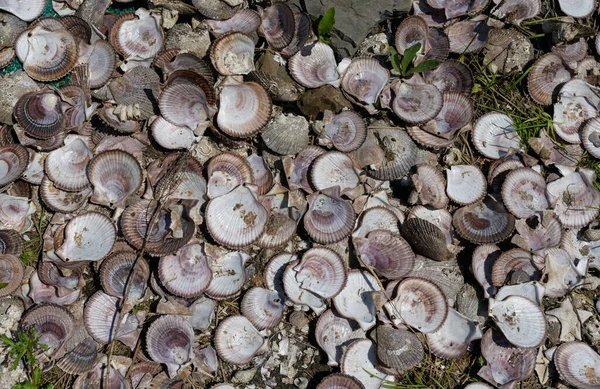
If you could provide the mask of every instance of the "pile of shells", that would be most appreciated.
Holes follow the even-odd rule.
[[[594,171],[581,166],[584,160],[600,159],[600,53],[588,51],[589,36],[569,33],[564,26],[545,26],[559,42],[547,54],[536,50],[521,26],[539,21],[546,5],[534,0],[481,1],[415,0],[412,12],[388,24],[386,47],[349,58],[338,58],[334,47],[318,39],[310,17],[285,1],[249,8],[245,2],[233,0],[157,0],[112,6],[105,0],[53,1],[51,11],[44,0],[0,0],[0,68],[7,68],[0,80],[0,315],[7,334],[34,327],[47,348],[36,354],[45,371],[55,368],[71,376],[73,388],[181,388],[190,386],[226,389],[246,384],[259,388],[377,389],[403,380],[412,368],[433,361],[475,357],[475,373],[455,386],[472,388],[513,387],[520,381],[598,389],[600,378],[600,319],[594,305],[600,280],[589,271],[600,271],[600,199]],[[532,100],[553,119],[550,127],[527,139],[521,138],[524,125],[499,107],[482,109],[475,104],[473,68],[460,61],[467,54],[482,61],[480,71],[519,74]],[[390,66],[387,49],[393,46],[400,56],[417,43],[421,46],[410,67],[434,59],[436,68],[403,76]],[[572,26],[597,11],[594,0],[558,0],[561,16],[556,19]],[[308,374],[315,363],[327,374]],[[9,377],[7,363],[1,363],[0,376]],[[0,362],[9,356],[0,345]],[[131,12],[114,13],[132,4]]]

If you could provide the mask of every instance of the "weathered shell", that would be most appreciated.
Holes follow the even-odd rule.
[[[175,376],[179,366],[185,364],[190,361],[193,356],[193,348],[194,334],[193,329],[189,323],[182,317],[177,315],[164,315],[155,320],[150,326],[146,335],[146,348],[150,357],[157,362],[166,364],[171,377]]]
[[[208,18],[212,19],[221,20],[229,19],[235,15],[236,11],[242,7],[238,6],[233,6],[229,4],[225,1],[219,0],[192,0],[192,3],[200,13]]]
[[[247,318],[243,316],[229,316],[221,322],[215,331],[214,338],[215,348],[220,358],[232,364],[243,364],[249,362],[259,351],[264,344],[265,340]]]
[[[548,53],[541,57],[535,62],[530,71],[527,77],[529,94],[535,102],[544,105],[551,105],[552,103],[556,87],[570,80],[571,76],[559,56],[553,53]]]
[[[417,44],[420,44],[420,51],[424,53],[428,51],[427,43],[428,41],[429,29],[425,20],[419,16],[412,16],[404,19],[396,30],[395,37],[395,45],[397,52],[403,55],[405,50]]]
[[[137,259],[137,255],[134,252],[126,251],[111,253],[102,263],[98,272],[102,289],[109,295],[121,298],[123,297],[127,288],[129,288],[128,296],[132,299],[137,300],[141,300],[144,296],[146,289],[146,285],[150,275],[150,270],[147,262],[142,258]]]
[[[559,373],[561,378],[571,385],[578,388],[587,389],[597,388],[600,377],[599,373],[600,365],[600,357],[588,344],[581,342],[567,342],[560,345],[554,353],[554,363]]]
[[[215,198],[228,193],[244,183],[254,184],[254,175],[249,161],[238,154],[230,152],[225,152],[219,154],[211,159],[208,164],[207,171],[208,181],[207,194],[209,198]]]
[[[592,156],[596,158],[600,158],[600,118],[593,118],[587,122],[584,127],[581,134],[582,143],[584,147]]]
[[[548,202],[545,195],[546,184],[543,176],[532,169],[528,168],[520,168],[511,171],[507,176],[503,184],[502,191],[502,196],[504,204],[511,213],[519,218],[527,218],[548,208]]]
[[[410,79],[403,82],[394,82],[391,87],[395,95],[392,107],[394,112],[399,118],[408,123],[415,124],[424,123],[434,119],[440,112],[443,106],[443,96],[439,89],[433,85],[424,83],[416,79]]]
[[[223,87],[220,94],[220,105],[216,120],[220,130],[229,136],[236,138],[248,138],[256,134],[262,130],[270,119],[272,111],[272,105],[271,100],[268,94],[260,84],[252,82],[246,82],[237,84],[228,84]]]
[[[37,92],[32,92],[22,95],[18,100],[14,106],[13,114],[20,127],[22,127],[26,134],[37,139],[49,139],[59,134],[64,130],[65,120],[61,107],[61,97],[53,90],[45,88]]]
[[[419,198],[420,203],[424,205],[428,205],[437,209],[442,209],[446,207],[449,200],[446,194],[444,178],[441,172],[434,166],[430,164],[419,164],[417,168],[416,174],[411,177]]]
[[[372,292],[380,290],[380,286],[377,282],[376,278],[369,273],[355,270],[348,271],[348,278],[345,286],[339,294],[333,298],[333,303],[337,311],[343,316],[357,321],[361,328],[365,331],[375,326],[377,317],[375,304],[372,297]]]
[[[293,269],[298,265],[299,261],[295,260],[293,262],[289,262],[286,267],[282,278],[283,288],[285,292],[285,296],[292,302],[298,305],[306,306],[313,310],[318,316],[328,308],[322,298],[312,292],[302,289],[300,282],[296,279],[296,271]]]
[[[201,244],[195,243],[191,243],[178,250],[177,254],[161,257],[158,264],[158,273],[159,279],[163,287],[175,295],[187,298],[193,298],[200,297],[208,287],[212,279],[213,275],[211,270],[208,265],[207,261],[209,258]]]
[[[361,103],[365,104],[368,110],[375,104],[388,81],[390,76],[389,71],[385,68],[374,58],[355,58],[348,66],[342,78],[341,87],[344,92]]]
[[[365,337],[365,333],[356,323],[338,315],[332,310],[327,310],[320,315],[315,326],[315,338],[318,344],[328,357],[328,366],[338,366],[341,361],[343,352],[343,347],[353,341]]]
[[[364,385],[356,378],[349,375],[339,373],[335,373],[329,375],[322,380],[317,387],[317,389],[364,389]]]
[[[248,254],[241,252],[228,252],[213,259],[208,263],[214,276],[204,294],[212,298],[219,300],[228,299],[238,294],[247,281],[248,275],[245,268],[245,263],[251,258]]]
[[[412,167],[416,164],[417,154],[417,146],[406,132],[395,128],[377,128],[372,130],[377,139],[379,146],[385,153],[385,158],[379,167],[371,167],[367,168],[367,173],[376,179],[385,180],[398,180],[408,173]]]
[[[21,235],[17,231],[9,229],[0,230],[0,255],[10,255],[19,256],[23,249],[23,241]]]
[[[91,198],[92,202],[110,207],[124,208],[125,204],[129,197],[135,193],[141,186],[143,179],[143,173],[138,161],[130,154],[126,152],[118,150],[110,150],[98,154],[92,159],[88,165],[88,176],[90,181],[94,188],[94,193]]]
[[[116,237],[116,228],[109,218],[97,212],[88,212],[79,215],[70,220],[67,224],[64,231],[64,242],[56,251],[57,255],[66,262],[75,261],[97,261],[103,258],[112,250]]]
[[[318,41],[313,44],[305,46],[288,60],[288,65],[290,73],[295,80],[302,85],[309,88],[317,88],[326,84],[339,85],[340,74],[338,73],[337,66],[333,51],[330,46],[320,41]]]
[[[49,348],[44,352],[49,355],[60,355],[66,341],[74,335],[76,323],[72,314],[64,307],[53,304],[35,305],[21,317],[20,327],[23,329],[33,327],[37,332],[40,344],[44,344]]]
[[[63,29],[53,30],[48,30],[39,24],[27,33],[26,41],[27,43],[26,50],[17,52],[23,63],[23,68],[28,75],[32,78],[39,81],[52,81],[61,78],[70,72],[76,64],[78,56],[78,47],[75,38],[67,31]],[[17,45],[17,50],[20,50],[21,45]]]
[[[453,92],[443,93],[443,104],[441,109],[435,118],[424,125],[423,130],[445,139],[452,140],[455,138],[457,131],[466,126],[470,123],[473,116],[473,106],[470,99],[464,94]]]
[[[309,124],[307,119],[303,116],[299,115],[279,113],[274,115],[270,122],[264,128],[261,133],[261,138],[267,149],[277,154],[284,155],[291,155],[299,153],[308,147],[310,142],[309,133]]]
[[[529,349],[512,346],[500,331],[493,329],[488,329],[484,335],[481,342],[481,352],[488,364],[477,373],[496,386],[509,384],[527,378],[533,373],[536,362],[536,349]]]
[[[249,9],[239,9],[232,17],[222,21],[220,20],[205,20],[204,22],[207,24],[211,31],[217,38],[230,32],[241,32],[246,34],[250,34],[256,31],[261,22],[260,15],[256,11]]]
[[[596,87],[592,86],[585,81],[576,79],[567,82],[559,89],[557,102],[554,105],[553,126],[556,133],[561,139],[569,143],[577,144],[581,143],[580,131],[586,120],[596,117],[598,114],[598,106],[600,106],[600,100]]]
[[[375,345],[371,340],[365,339],[361,339],[351,343],[346,350],[341,365],[341,372],[356,378],[362,383],[366,389],[380,388],[382,380],[390,380],[392,377],[381,371],[377,362]]]
[[[346,266],[340,256],[332,249],[315,247],[304,253],[299,263],[293,269],[297,281],[301,288],[311,292],[324,299],[335,297],[341,291],[345,284],[347,279],[347,273]]]
[[[269,46],[276,50],[281,50],[290,44],[293,38],[295,30],[295,20],[293,11],[290,6],[285,3],[277,2],[270,6],[263,9],[260,16],[261,16],[262,21],[260,30],[269,44]]]
[[[98,344],[90,337],[86,337],[86,338],[76,344],[76,346],[71,350],[61,359],[57,362],[57,366],[63,371],[68,374],[83,374],[93,369],[99,358],[96,349]],[[87,336],[87,332],[83,329],[83,335]],[[75,336],[68,342],[72,342],[72,341]]]
[[[580,228],[585,226],[595,219],[599,212],[600,200],[600,195],[593,185],[594,173],[586,169],[583,169],[577,172],[574,172],[547,184],[546,189],[546,196],[555,213],[564,228]]]
[[[469,68],[461,62],[453,60],[446,60],[439,65],[436,69],[425,72],[423,75],[425,81],[434,85],[443,93],[452,92],[467,94],[471,93],[473,86],[473,77]]]
[[[515,219],[513,215],[507,212],[502,203],[487,199],[478,203],[458,209],[453,216],[453,224],[460,235],[464,238],[477,244],[494,243],[502,241],[512,234],[514,229]]]
[[[360,179],[352,161],[345,153],[335,151],[331,151],[317,157],[312,163],[310,173],[310,181],[315,190],[320,191],[336,186],[338,186],[342,193],[354,190],[360,183]]]
[[[59,149],[53,151],[48,154],[45,160],[45,171],[47,176],[57,188],[67,191],[80,191],[90,186],[86,173],[86,167],[92,155],[85,142],[79,138],[75,138],[70,142]]]
[[[264,158],[256,154],[251,154],[247,159],[253,171],[254,183],[258,188],[258,195],[264,195],[270,190],[273,185],[274,179],[273,174]]]
[[[164,32],[161,25],[161,16],[153,12],[139,7],[134,13],[128,13],[120,15],[117,21],[110,31],[110,41],[113,47],[128,60],[133,59],[140,60],[153,58],[163,49],[164,43]]]
[[[104,344],[108,344],[115,338],[121,340],[132,335],[137,338],[136,330],[139,324],[137,318],[133,315],[125,313],[119,327],[117,336],[115,337],[116,330],[115,325],[116,317],[120,314],[121,304],[120,299],[106,294],[102,291],[98,291],[91,296],[87,301],[84,307],[83,317],[85,326],[90,336],[99,343]]]
[[[427,334],[427,339],[432,352],[438,357],[448,359],[457,359],[465,353],[471,341],[482,338],[482,333],[477,322],[471,320],[450,307],[446,320],[440,329],[435,332]]]
[[[446,28],[445,31],[450,41],[450,51],[453,53],[463,54],[464,53],[478,51],[486,45],[490,28],[487,24],[487,16],[483,15],[480,15],[472,19],[457,22]]]
[[[41,16],[46,6],[47,1],[43,0],[31,0],[24,3],[20,1],[3,1],[0,5],[0,10],[8,12],[16,16],[20,19],[27,22],[33,21]]]
[[[284,306],[277,292],[257,287],[254,287],[245,293],[240,306],[241,313],[259,330],[266,328],[272,328],[278,325],[282,318]]]
[[[334,187],[324,191],[313,194],[308,197],[309,208],[303,219],[305,228],[312,239],[320,243],[327,244],[338,242],[346,238],[351,234],[356,216],[351,204],[340,198],[339,191],[339,187]]]
[[[561,11],[568,15],[577,18],[583,18],[587,17],[593,13],[597,6],[596,2],[591,0],[580,0],[574,1],[560,0],[558,1]]]
[[[248,35],[242,32],[232,32],[218,38],[213,43],[211,48],[210,57],[212,63],[216,70],[222,75],[245,75],[255,70],[254,63],[254,56],[255,44],[252,38]]]
[[[478,167],[471,165],[455,165],[446,171],[447,175],[447,180],[446,193],[451,200],[461,205],[469,205],[481,200],[486,193],[487,183],[485,177]]]
[[[489,275],[494,286],[500,286],[504,284],[510,273],[516,270],[522,271],[526,274],[530,280],[539,280],[541,273],[534,265],[532,260],[532,256],[529,252],[519,248],[514,248],[502,253],[493,263],[491,273],[490,271]]]
[[[499,328],[510,342],[516,346],[529,348],[538,347],[544,340],[546,336],[546,321],[543,313],[539,307],[533,301],[521,296],[510,296],[501,301],[490,299],[489,312],[490,317],[494,320]]]
[[[399,314],[401,322],[407,324],[423,333],[430,333],[439,330],[445,321],[448,314],[448,304],[445,296],[441,289],[432,282],[421,278],[407,278],[399,284],[396,290],[396,298],[393,299],[392,303]]]
[[[331,141],[336,149],[342,152],[349,152],[358,149],[365,141],[367,137],[367,127],[365,121],[360,115],[353,111],[344,111],[334,116],[331,122],[325,125],[325,132],[327,136]]]
[[[356,247],[356,252],[365,263],[381,276],[390,279],[399,279],[405,277],[413,268],[415,259],[415,255],[410,246],[403,238],[386,230],[375,230],[368,233],[365,238],[354,238],[354,243]]]
[[[29,153],[24,147],[17,144],[12,145],[8,145],[0,147],[0,187],[4,186],[20,178],[27,167],[29,160]]]
[[[398,329],[388,325],[380,325],[373,331],[372,336],[376,343],[376,351],[377,359],[383,366],[400,371],[406,371],[416,366],[423,360],[424,354],[423,347],[415,334],[405,329]]]
[[[478,151],[488,158],[495,159],[501,158],[513,152],[523,151],[522,141],[515,129],[513,120],[507,115],[496,112],[490,112],[478,119],[473,128],[472,135],[472,141]]]
[[[0,257],[0,283],[4,285],[0,290],[0,297],[6,296],[12,293],[21,287],[24,277],[25,268],[22,262],[16,256],[9,254],[2,254]]]
[[[503,2],[497,0],[493,1],[500,6],[492,13],[495,15],[502,18],[506,17],[507,21],[518,26],[520,25],[522,21],[533,18],[539,14],[541,10],[541,1],[537,0],[507,0]]]
[[[215,108],[209,101],[208,97],[205,92],[200,86],[186,82],[184,83],[173,83],[165,88],[160,96],[159,105],[161,114],[166,120],[175,125],[188,127],[192,132],[202,134],[215,112]]]

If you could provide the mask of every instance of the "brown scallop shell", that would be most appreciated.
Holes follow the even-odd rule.
[[[30,77],[39,81],[53,81],[61,78],[68,74],[77,63],[78,53],[78,45],[73,35],[64,29],[51,31],[46,29],[41,26],[37,26],[28,32],[27,39],[28,45],[28,49],[23,62],[23,68]]]
[[[34,138],[46,140],[58,135],[64,130],[64,124],[65,120],[61,106],[62,102],[60,97],[55,91],[48,88],[45,88],[39,91],[27,93],[20,97],[14,107],[13,112],[15,118],[20,127],[24,130],[26,134]]]
[[[14,292],[19,289],[23,281],[24,277],[25,268],[22,262],[16,256],[9,254],[0,255],[0,284],[5,285],[0,290],[0,297],[6,296]]]
[[[324,244],[329,244],[341,241],[346,238],[351,234],[356,216],[351,204],[341,199],[339,192],[339,187],[334,187],[308,196],[309,208],[304,217],[304,226],[311,238],[317,242]]]
[[[501,202],[485,198],[483,201],[458,209],[453,216],[453,224],[459,234],[466,239],[477,244],[496,243],[508,238],[513,232],[515,224],[515,217],[507,211]]]
[[[528,75],[527,81],[529,93],[532,99],[536,102],[543,105],[551,105],[554,97],[556,88],[571,79],[571,75],[559,56],[553,53],[548,53],[536,60]]]

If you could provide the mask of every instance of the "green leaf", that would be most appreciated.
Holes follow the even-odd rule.
[[[39,367],[35,367],[32,374],[33,383],[37,386],[39,383],[41,379],[41,370]]]
[[[327,10],[320,20],[318,24],[318,33],[319,39],[324,40],[325,36],[329,34],[332,31],[335,24],[335,8],[332,7]]]
[[[439,65],[439,62],[435,60],[425,60],[418,65],[411,69],[407,72],[407,76],[409,74],[420,73],[434,69]]]
[[[397,73],[402,74],[402,70],[401,63],[399,55],[395,49],[391,46],[389,48],[390,54],[390,60],[393,68]]]
[[[416,56],[422,45],[418,42],[409,48],[404,51],[404,55],[402,59],[401,66],[402,64],[402,75],[406,75],[406,73],[410,64]]]
[[[6,287],[7,285],[8,287],[8,283],[4,282],[0,282],[0,289],[2,289]]]

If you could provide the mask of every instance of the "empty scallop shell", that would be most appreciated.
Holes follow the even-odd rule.
[[[89,45],[80,40],[78,47],[79,53],[78,64],[87,64],[89,71],[89,86],[94,89],[104,86],[112,76],[113,71],[116,69],[117,62],[115,50],[108,41],[102,40],[100,39]]]
[[[483,14],[471,19],[457,22],[446,28],[445,31],[450,41],[450,52],[460,54],[477,51],[484,47],[487,43],[488,39],[488,33],[490,28],[487,24],[488,17]]]
[[[367,137],[367,127],[365,121],[360,115],[353,111],[344,111],[334,116],[331,122],[325,125],[325,133],[331,141],[336,149],[342,152],[349,152],[358,149],[365,141]]]
[[[379,275],[389,279],[399,279],[405,277],[413,268],[415,259],[415,255],[410,246],[403,238],[386,230],[375,230],[368,233],[366,238],[354,238],[354,242],[356,247],[356,252],[365,263],[370,267]]]
[[[92,154],[83,140],[77,138],[59,149],[53,151],[48,154],[45,160],[45,171],[47,176],[57,188],[67,191],[79,191],[86,188],[90,185],[86,173],[86,167],[92,156]]]
[[[302,289],[301,285],[296,276],[296,271],[293,269],[298,265],[299,261],[295,260],[288,263],[283,274],[282,281],[286,297],[295,304],[307,306],[311,309],[318,315],[319,315],[328,308],[322,298],[308,290]]]
[[[208,180],[208,186],[207,193],[209,198],[215,198],[228,193],[237,187],[245,183],[254,184],[254,178],[252,168],[248,160],[237,154],[230,152],[225,152],[219,154],[211,159],[208,164],[207,170]]]
[[[289,57],[293,55],[299,51],[305,44],[311,36],[312,29],[311,22],[310,18],[306,14],[302,12],[294,11],[294,16],[295,28],[294,35],[290,44],[281,50],[281,53],[286,56]]]
[[[245,293],[240,306],[241,313],[259,330],[276,327],[280,322],[282,318],[284,308],[283,301],[279,298],[279,294],[275,291],[270,290],[257,287],[253,287]]]
[[[328,366],[337,366],[341,361],[344,346],[357,339],[365,338],[365,333],[356,323],[338,315],[334,311],[330,309],[321,314],[318,319],[315,328],[315,338],[318,344],[328,357]]]
[[[427,52],[428,47],[427,46],[429,32],[429,28],[425,20],[419,16],[412,16],[404,19],[396,30],[395,37],[395,45],[397,52],[403,55],[405,50],[417,44],[420,44],[420,52]]]
[[[590,0],[580,0],[572,1],[562,0],[558,0],[559,5],[562,12],[569,16],[576,18],[585,18],[591,15],[597,7],[596,1]]]
[[[391,127],[389,128],[381,128],[373,129],[373,133],[377,139],[379,146],[385,153],[385,157],[380,166],[367,168],[367,173],[373,177],[380,180],[398,180],[408,173],[417,161],[417,146],[409,135],[404,131]]]
[[[291,189],[302,189],[309,193],[312,193],[312,189],[309,183],[308,174],[309,169],[315,159],[326,152],[326,151],[317,146],[308,146],[298,153],[295,158],[284,158],[283,161],[284,170],[286,174],[286,177]]]
[[[31,0],[26,2],[16,1],[3,1],[0,5],[0,10],[8,12],[16,16],[23,21],[30,22],[40,17],[44,11],[46,7],[47,2],[44,0]]]
[[[360,179],[352,161],[345,153],[335,151],[331,151],[317,157],[313,162],[311,166],[310,175],[311,184],[318,192],[338,185],[342,193],[355,189],[360,183]]]
[[[104,291],[109,295],[122,298],[125,292],[129,287],[129,298],[136,300],[141,300],[144,296],[146,289],[146,285],[150,275],[150,270],[148,264],[143,258],[137,259],[137,255],[133,252],[128,251],[114,252],[100,264],[99,274],[100,282]]]
[[[245,247],[255,242],[263,233],[268,217],[268,212],[258,200],[255,186],[251,185],[241,185],[234,189],[228,193],[209,201],[205,211],[206,225],[212,237],[218,242],[223,245],[234,248]]]
[[[438,261],[444,261],[448,259],[450,255],[447,245],[446,238],[442,230],[432,223],[424,219],[418,218],[411,218],[402,223],[402,235],[411,246],[415,253],[419,254]]]
[[[592,389],[597,388],[600,377],[600,356],[587,344],[583,342],[566,342],[558,346],[554,354],[554,363],[561,378],[574,387],[585,389]]]
[[[317,247],[310,249],[304,253],[300,262],[293,268],[297,282],[299,283],[301,288],[309,291],[324,299],[332,298],[338,294],[344,286],[346,281],[347,275],[346,266],[340,256],[334,251],[330,249]]]
[[[68,374],[79,375],[91,371],[98,361],[99,359],[96,349],[98,344],[90,337],[86,337],[85,339],[77,343],[75,347],[71,350],[62,358],[57,362],[57,366],[64,372]],[[87,334],[84,329],[83,333],[87,336]]]
[[[411,79],[401,82],[394,82],[391,87],[395,95],[392,107],[394,112],[399,118],[408,123],[414,124],[425,123],[435,118],[440,112],[443,106],[443,96],[439,89],[433,85],[424,83],[416,79]]]
[[[0,291],[0,298],[8,295],[20,288],[24,278],[25,268],[22,262],[16,256],[9,254],[2,254],[0,257],[0,284],[4,284]]]
[[[349,270],[346,284],[340,293],[332,299],[336,309],[342,316],[357,321],[361,328],[365,331],[375,326],[377,316],[376,311],[376,307],[371,294],[376,291],[381,290],[377,281],[371,274],[356,270]]]
[[[290,6],[285,3],[277,2],[270,6],[265,8],[260,12],[262,21],[260,29],[270,47],[276,50],[281,50],[290,44],[294,36],[295,28],[295,20],[293,11]]]
[[[76,327],[76,323],[74,318],[70,311],[64,307],[53,304],[45,304],[43,305],[36,305],[22,316],[20,323],[20,328],[35,328],[39,337],[39,344],[44,344],[49,348],[44,352],[48,355],[59,355],[67,340],[73,336]]]
[[[365,104],[368,110],[376,103],[381,93],[389,80],[390,75],[389,71],[380,64],[375,58],[355,58],[348,66],[343,76],[341,83],[341,87],[345,93],[360,102]]]
[[[229,316],[220,323],[216,329],[214,335],[214,340],[215,348],[220,358],[229,363],[236,364],[244,364],[250,362],[263,346],[265,340],[248,319],[243,316]]]
[[[21,232],[25,232],[33,226],[31,215],[35,212],[36,208],[30,198],[12,196],[4,194],[0,194],[0,229],[12,229]]]
[[[251,154],[247,159],[252,169],[253,173],[254,180],[254,184],[258,186],[258,195],[264,195],[270,190],[273,185],[273,175],[267,163],[264,158],[256,154]]]
[[[17,231],[9,229],[0,230],[0,255],[12,255],[17,256],[21,255],[23,248],[23,240],[21,236]]]
[[[510,342],[516,346],[528,348],[538,347],[545,339],[546,335],[546,321],[543,313],[536,303],[522,296],[510,296],[501,301],[489,299],[489,314],[499,328]]]
[[[191,83],[186,82],[184,83],[173,83],[165,88],[160,97],[159,104],[161,115],[172,124],[189,128],[192,132],[204,131],[215,112],[215,108],[209,103],[205,91],[200,87]]]
[[[557,246],[560,242],[562,234],[562,226],[552,211],[545,211],[540,215],[535,215],[527,219],[520,219],[516,221],[516,229],[519,235],[515,235],[511,241],[514,244],[526,250],[533,252],[537,254],[544,249]]]
[[[339,84],[340,75],[338,72],[337,65],[332,48],[321,41],[318,41],[313,44],[305,46],[298,52],[289,58],[288,65],[290,73],[295,80],[302,85],[309,88],[317,88],[326,84],[330,84],[335,86]]]
[[[92,202],[106,206],[111,207],[123,208],[128,198],[136,192],[141,186],[143,178],[143,173],[138,161],[130,154],[124,151],[118,150],[110,150],[99,153],[92,159],[88,165],[88,177],[94,188],[94,193],[91,199]]]
[[[248,35],[242,32],[232,32],[218,38],[213,43],[211,48],[210,57],[212,63],[215,68],[220,74],[225,76],[230,75],[245,75],[255,70],[254,63],[254,56],[255,44],[252,38]]]
[[[402,322],[407,324],[423,333],[430,333],[439,330],[445,321],[448,314],[448,304],[445,296],[441,289],[432,282],[425,279],[417,278],[407,278],[399,284],[396,290],[396,297],[392,302],[395,308],[398,312]]]
[[[220,0],[192,0],[192,3],[200,13],[210,19],[223,20],[233,17],[238,9],[242,7],[228,4],[228,2]]]
[[[46,140],[58,135],[64,130],[65,122],[65,118],[61,106],[61,99],[57,92],[48,88],[45,88],[37,92],[24,93],[18,100],[14,106],[13,113],[16,120],[20,127],[24,130],[26,134],[34,138]]]
[[[504,284],[511,272],[516,271],[521,271],[528,275],[529,280],[539,280],[541,273],[535,266],[532,260],[532,256],[529,252],[519,248],[514,248],[504,252],[493,262],[492,269],[490,274],[493,285],[500,286]]]
[[[446,170],[447,176],[447,184],[446,191],[449,198],[453,201],[461,205],[473,204],[484,197],[486,193],[487,183],[485,177],[478,167],[471,165],[454,165],[448,170]]]
[[[533,372],[536,364],[536,348],[529,349],[518,347],[513,347],[499,330],[492,329],[488,329],[484,335],[481,342],[481,352],[488,364],[478,372],[479,375],[496,386],[503,385],[509,385],[519,380],[523,380],[530,376]]]
[[[364,385],[356,378],[349,375],[338,373],[333,373],[324,378],[319,384],[316,389],[365,389]]]
[[[443,104],[441,109],[435,118],[424,125],[423,130],[445,139],[452,140],[455,138],[457,131],[469,124],[473,116],[473,106],[470,99],[466,95],[453,92],[443,93]]]
[[[496,300],[502,300],[507,297],[513,295],[518,295],[527,298],[535,303],[539,306],[541,306],[543,298],[545,294],[546,288],[538,282],[534,281],[529,281],[531,282],[527,282],[514,285],[506,285],[499,289],[499,290],[495,297]]]
[[[600,98],[597,94],[597,90],[585,81],[576,79],[567,82],[559,89],[557,102],[554,105],[553,126],[556,133],[561,139],[569,143],[577,144],[581,143],[580,131],[585,121],[597,116],[598,112],[597,108],[600,104]]]
[[[477,150],[487,158],[498,159],[503,157],[515,151],[523,151],[522,141],[515,129],[513,121],[509,116],[502,113],[495,112],[491,112],[484,115],[475,123],[472,133],[472,140]]]
[[[31,29],[27,34],[27,50],[19,54],[23,61],[23,68],[28,75],[32,78],[39,81],[53,81],[63,77],[70,72],[77,63],[78,53],[78,47],[75,38],[67,31],[63,29],[55,30],[48,30],[39,25]]]
[[[175,376],[178,367],[187,363],[193,358],[193,351],[194,333],[193,329],[186,319],[178,315],[164,315],[155,320],[148,329],[146,336],[146,349],[151,359],[157,362],[166,364],[171,377]]]
[[[447,244],[452,244],[453,240],[452,231],[453,233],[452,220],[452,216],[448,210],[444,209],[433,209],[425,206],[417,205],[411,209],[407,216],[408,219],[415,218],[420,218],[435,224],[444,236]]]
[[[361,212],[358,222],[352,234],[353,238],[365,238],[371,231],[380,230],[385,230],[397,235],[400,235],[399,225],[400,221],[399,216],[393,210],[386,207],[381,204],[376,204],[369,207],[364,206],[365,210]]]
[[[391,369],[395,369],[398,371],[406,371],[416,366],[423,360],[424,354],[423,346],[415,334],[405,329],[400,329],[387,325],[381,325],[376,328],[372,334],[372,338],[375,339],[377,360],[385,367]]]
[[[595,219],[599,212],[600,200],[600,195],[593,185],[594,173],[585,169],[575,172],[547,184],[546,189],[546,196],[555,213],[564,228],[581,228],[585,226]]]
[[[389,381],[393,379],[393,376],[390,376],[380,370],[377,361],[375,344],[370,339],[360,339],[351,343],[346,350],[341,365],[341,372],[356,378],[363,384],[365,389],[375,389],[380,388],[383,380]]]
[[[471,320],[450,307],[448,316],[441,328],[435,332],[427,334],[427,339],[432,353],[441,358],[448,359],[459,359],[466,351],[471,341],[482,338],[482,333],[477,322]]]
[[[181,248],[175,255],[168,255],[160,258],[158,265],[158,276],[162,286],[174,295],[186,298],[193,298],[200,297],[208,287],[212,279],[212,272],[208,265],[208,256],[205,252],[202,245],[197,243],[191,243]]]
[[[238,294],[246,282],[248,275],[245,268],[245,263],[251,258],[248,254],[241,252],[229,252],[212,259],[209,263],[213,276],[208,288],[205,290],[205,294],[211,298],[221,300],[230,298]]]
[[[310,237],[317,242],[324,244],[329,244],[341,241],[346,238],[351,234],[356,216],[351,204],[340,198],[339,191],[339,187],[333,187],[322,192],[318,192],[308,196],[309,208],[303,219],[305,228]]]
[[[443,175],[436,167],[430,164],[418,164],[416,174],[412,176],[412,180],[418,195],[420,203],[424,205],[429,205],[437,209],[441,209],[446,207],[449,200],[445,192],[445,184]]]
[[[84,309],[83,316],[85,327],[92,338],[99,343],[104,344],[108,344],[115,339],[121,339],[127,336],[135,333],[139,323],[136,317],[130,314],[125,314],[120,324],[118,331],[118,336],[114,336],[116,331],[115,322],[120,313],[121,307],[120,299],[106,294],[102,291],[98,291],[91,296],[84,305]]]
[[[121,14],[112,28],[110,34],[110,41],[113,47],[127,59],[149,59],[154,57],[163,49],[164,43],[164,32],[161,23],[161,17],[160,15],[142,8],[138,8],[134,13],[129,13]]]
[[[502,203],[489,199],[485,199],[475,204],[458,209],[453,216],[453,224],[459,234],[464,238],[470,241],[478,244],[495,243],[502,241],[511,235],[514,229],[515,219],[513,215],[507,212]]]
[[[545,195],[546,184],[543,176],[532,169],[528,168],[520,168],[511,171],[507,176],[503,184],[502,191],[503,202],[509,211],[518,218],[527,218],[548,208],[548,202]]]
[[[443,93],[452,92],[466,94],[470,94],[473,87],[473,77],[471,72],[467,66],[461,62],[453,60],[447,60],[440,63],[436,69],[424,72],[423,77],[426,82],[434,85]]]
[[[8,145],[0,147],[0,187],[8,184],[20,178],[27,167],[29,160],[29,153],[24,147],[17,144],[12,145]]]
[[[198,140],[195,134],[187,127],[174,125],[159,115],[152,123],[151,128],[152,137],[160,146],[170,150],[179,149],[190,149]]]
[[[551,105],[554,97],[556,87],[570,80],[571,75],[559,56],[553,53],[548,53],[539,58],[532,67],[527,79],[529,93],[533,100],[538,103],[544,105]]]
[[[256,31],[261,22],[260,16],[256,11],[249,9],[239,9],[232,17],[222,21],[220,20],[205,20],[206,23],[214,36],[219,37],[230,32],[241,32],[246,34],[250,34]]]
[[[220,96],[220,105],[216,120],[220,130],[229,136],[236,138],[248,138],[256,134],[262,130],[270,119],[272,110],[272,105],[271,100],[268,94],[260,84],[252,82],[243,82],[245,83],[229,84],[224,86],[221,91]]]
[[[492,13],[501,18],[506,18],[508,22],[520,26],[521,22],[535,17],[541,12],[541,0],[507,0],[503,2],[496,0],[494,2],[500,6]]]
[[[285,293],[283,283],[283,276],[288,263],[298,260],[296,256],[288,253],[282,253],[271,258],[265,267],[264,274],[265,281],[268,288],[278,292],[280,299],[285,300]]]
[[[309,133],[309,122],[304,116],[300,115],[278,113],[280,114],[274,114],[271,120],[262,131],[261,138],[267,149],[277,154],[284,155],[291,155],[299,153],[304,149],[308,147],[310,142]]]
[[[600,158],[600,118],[591,118],[585,125],[582,131],[581,137],[583,146],[592,156],[596,158]]]

